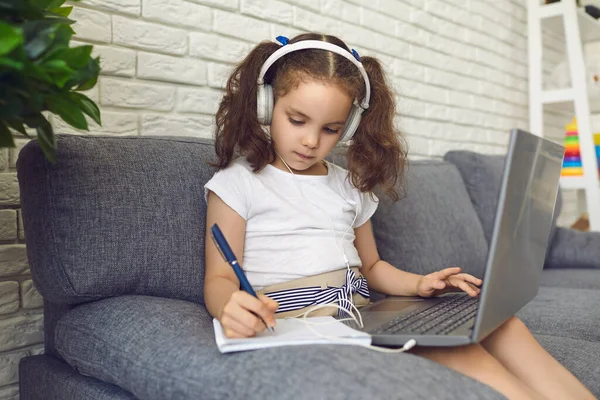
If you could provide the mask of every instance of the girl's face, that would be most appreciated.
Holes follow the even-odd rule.
[[[294,173],[309,175],[326,175],[326,170],[321,162],[336,145],[340,137],[352,105],[352,99],[339,86],[331,84],[324,84],[319,81],[310,79],[302,82],[295,88],[276,100],[274,107],[270,133],[273,140],[275,149],[290,167]],[[287,172],[288,170],[280,158],[276,157],[272,165]]]

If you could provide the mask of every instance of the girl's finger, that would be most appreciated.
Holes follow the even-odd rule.
[[[232,316],[226,314],[221,317],[221,323],[223,327],[236,334],[235,338],[236,337],[251,337],[255,335],[255,330],[250,328],[244,324],[238,321]]]
[[[457,287],[458,287],[466,293],[470,295],[471,296],[475,296],[479,294],[479,289],[474,288],[474,287],[467,282],[461,280],[457,282]]]
[[[276,321],[275,314],[279,306],[278,302],[264,295],[259,295],[260,300],[261,300],[267,309],[267,310],[270,314],[266,317],[264,317],[264,321],[272,327],[276,326]]]
[[[262,301],[244,292],[239,296],[247,295],[248,301],[242,303],[235,301],[230,301],[231,305],[228,303],[224,309],[223,313],[246,327],[257,333],[262,331],[266,328],[265,324],[256,315],[260,315],[263,319],[268,320],[273,319],[273,313],[268,311]],[[260,308],[261,312],[253,311]],[[261,314],[266,314],[263,318]],[[236,293],[232,297],[233,300]]]
[[[270,310],[271,308],[274,312],[275,311],[278,309],[279,305],[276,301],[265,295],[261,294],[260,296],[259,294],[259,298]]]
[[[241,323],[252,330],[257,333],[264,331],[266,328],[265,324],[254,314],[246,309],[242,309],[240,313],[235,316],[237,321]],[[272,316],[270,317],[261,317],[266,320],[271,320]]]
[[[253,313],[259,316],[266,321],[273,319],[274,310],[270,310],[263,301],[245,292],[235,292],[240,294],[236,305],[244,312],[238,312],[236,318],[240,322],[253,329],[257,332],[261,332],[265,328],[264,325]]]
[[[435,278],[430,277],[425,275],[424,280],[423,278],[419,284],[418,289],[419,293],[424,293],[428,295],[432,293],[435,289],[434,286]]]
[[[245,338],[245,336],[240,334],[237,332],[233,330],[226,328],[224,331],[225,336],[229,338]]]
[[[481,288],[478,287],[468,282],[467,281],[467,285],[469,285],[472,289],[478,293],[482,292],[481,291]]]
[[[435,290],[439,290],[444,288],[446,287],[446,283],[445,282],[434,277],[428,277],[428,278],[424,280],[422,290],[426,291],[427,292],[431,292]]]
[[[447,281],[450,286],[454,287],[463,291],[465,290],[463,288],[465,284],[467,284],[464,280],[457,276],[453,276],[449,278],[448,277]]]
[[[468,282],[477,286],[479,286],[483,283],[481,279],[475,277],[469,274],[463,273],[459,274],[457,274],[456,277],[460,278]]]
[[[453,275],[454,275],[458,274],[461,270],[461,268],[459,267],[451,267],[436,272],[435,274],[437,279],[444,280]]]

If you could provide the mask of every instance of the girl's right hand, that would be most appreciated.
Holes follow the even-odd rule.
[[[229,338],[245,338],[254,336],[267,328],[263,323],[256,315],[261,316],[266,323],[273,327],[275,326],[275,319],[274,314],[278,307],[278,303],[267,296],[260,294],[258,299],[244,291],[240,290],[233,293],[229,300],[223,308],[219,320],[224,330],[225,336]]]

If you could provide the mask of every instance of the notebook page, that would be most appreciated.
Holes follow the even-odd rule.
[[[273,347],[297,345],[318,344],[371,344],[371,335],[355,330],[338,321],[330,316],[325,317],[312,317],[306,319],[312,323],[311,327],[322,335],[330,336],[334,338],[324,338],[315,334],[301,319],[278,319],[274,334],[266,330],[255,337],[240,339],[233,339],[225,337],[222,327],[217,319],[213,319],[215,338],[219,350],[223,353],[250,350]]]

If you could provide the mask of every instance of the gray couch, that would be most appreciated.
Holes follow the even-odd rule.
[[[114,137],[58,135],[58,161],[54,166],[44,159],[38,141],[29,142],[20,153],[17,165],[28,257],[33,279],[44,300],[45,354],[23,358],[19,366],[21,399],[221,399],[225,398],[328,399],[400,398],[405,399],[495,399],[503,397],[489,387],[425,359],[409,354],[385,354],[358,347],[332,345],[291,347],[223,355],[215,347],[211,318],[203,304],[205,209],[203,186],[215,170],[205,164],[214,157],[211,140],[176,137]],[[424,273],[452,265],[461,265],[466,271],[481,276],[486,254],[503,159],[466,152],[451,152],[444,161],[413,161],[407,176],[406,197],[398,203],[382,202],[372,222],[382,258],[409,271]],[[583,234],[558,227],[553,234],[539,295],[518,314],[545,347],[596,394],[600,396],[600,233]]]

